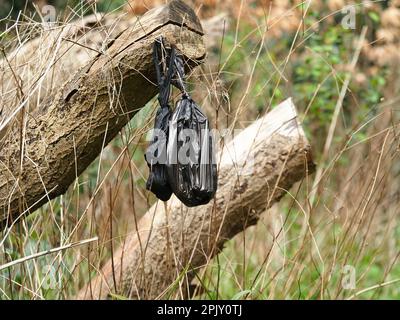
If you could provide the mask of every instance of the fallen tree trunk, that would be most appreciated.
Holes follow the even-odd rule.
[[[137,232],[127,238],[124,245],[115,252],[113,260],[108,261],[93,280],[77,295],[78,299],[105,299],[111,292],[131,298],[150,299],[164,296],[166,292],[177,284],[187,288],[194,276],[193,271],[201,267],[221,250],[225,242],[247,227],[256,223],[261,213],[282,197],[292,185],[315,170],[310,153],[310,146],[297,119],[297,114],[291,99],[288,99],[239,134],[225,147],[217,158],[219,162],[219,186],[214,202],[207,205],[189,209],[181,204],[177,198],[172,198],[165,207],[161,201],[152,206],[139,223]],[[187,292],[183,292],[183,296],[187,296]]]
[[[71,22],[60,25],[50,24],[38,24],[33,27],[38,35],[31,39],[31,34],[26,35],[26,39],[16,41],[15,48],[8,48],[9,52],[6,57],[0,56],[0,69],[2,73],[0,84],[0,128],[16,108],[16,102],[21,96],[21,90],[23,96],[28,99],[29,113],[34,114],[46,97],[50,96],[77,71],[91,61],[125,30],[136,27],[139,22],[138,18],[124,13],[110,13],[106,14],[96,13],[82,18],[78,16]],[[228,17],[222,14],[201,22],[204,32],[204,41],[208,50],[217,47],[227,25]]]
[[[108,143],[136,113],[142,107],[156,94],[155,75],[152,59],[152,46],[155,39],[161,35],[166,39],[167,45],[174,45],[182,52],[188,65],[192,67],[202,62],[205,56],[202,27],[195,13],[181,1],[175,0],[167,5],[150,11],[112,41],[69,80],[65,84],[59,83],[58,90],[40,103],[40,108],[33,110],[24,110],[30,99],[22,89],[18,96],[20,106],[11,112],[6,110],[7,118],[0,122],[0,224],[12,221],[24,214],[28,214],[53,198],[65,192],[74,179],[100,154],[102,147]],[[14,78],[18,85],[18,74]]]

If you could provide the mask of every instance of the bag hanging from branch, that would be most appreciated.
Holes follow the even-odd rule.
[[[171,110],[168,104],[170,93],[170,87],[175,68],[174,63],[175,50],[171,49],[171,55],[169,61],[165,61],[166,53],[162,38],[155,41],[153,48],[153,56],[156,72],[159,91],[158,99],[160,106],[156,113],[153,133],[150,144],[147,149],[145,155],[145,159],[149,167],[150,172],[145,188],[151,191],[161,200],[165,201],[169,200],[172,194],[172,190],[169,184],[168,180],[166,164],[167,158],[166,149],[168,138],[169,121],[171,116]],[[168,68],[164,65],[168,64]]]
[[[217,166],[215,160],[215,148],[213,142],[213,138],[209,126],[209,122],[206,116],[192,99],[188,93],[183,82],[184,78],[184,64],[181,56],[177,55],[174,57],[175,63],[175,79],[171,82],[182,91],[182,97],[178,102],[169,123],[169,132],[167,152],[167,170],[169,183],[174,193],[188,207],[206,204],[213,198],[217,189]]]
[[[157,76],[158,85],[160,93],[158,98],[160,107],[156,114],[153,135],[149,146],[146,151],[145,158],[150,170],[149,177],[146,184],[146,188],[154,193],[160,200],[167,201],[173,192],[186,206],[191,207],[208,203],[214,197],[217,187],[217,169],[213,141],[208,120],[206,116],[188,94],[183,81],[185,74],[182,56],[177,55],[175,49],[166,50],[162,38],[155,41],[153,55]],[[178,103],[172,116],[168,103],[171,83],[182,92],[182,96]]]

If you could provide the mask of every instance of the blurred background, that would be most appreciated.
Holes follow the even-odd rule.
[[[292,188],[291,193],[264,213],[259,223],[230,240],[223,251],[206,265],[200,276],[198,298],[218,299],[396,299],[400,298],[400,264],[399,157],[400,45],[400,1],[352,1],[332,0],[320,1],[218,0],[188,1],[200,17],[205,30],[208,52],[206,63],[195,70],[189,79],[192,94],[208,115],[215,128],[243,128],[288,97],[292,97],[313,150],[317,173]],[[98,158],[79,178],[66,194],[51,201],[19,224],[6,236],[0,233],[0,265],[30,254],[62,245],[66,239],[70,241],[99,236],[99,244],[79,247],[31,261],[0,271],[0,298],[5,299],[60,299],[73,296],[110,256],[110,248],[121,245],[137,217],[141,217],[156,199],[144,188],[148,173],[143,154],[146,147],[144,136],[151,127],[157,105],[155,99],[138,113],[103,152],[100,169]],[[44,1],[0,0],[0,46],[8,53],[23,43],[11,26],[18,25],[18,30],[30,41],[43,29],[42,23],[48,4],[55,8],[54,24],[64,24],[98,12],[108,17],[119,16],[124,23],[165,2],[160,0]],[[349,82],[337,119],[334,115],[346,78]],[[327,143],[328,131],[334,127],[334,138]],[[172,293],[168,298],[180,297]],[[94,45],[103,45],[101,39]]]

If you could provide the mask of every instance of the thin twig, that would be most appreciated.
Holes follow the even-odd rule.
[[[98,237],[94,237],[92,238],[76,242],[66,245],[51,249],[39,252],[13,261],[0,266],[0,271],[10,267],[24,262],[30,260],[35,259],[39,257],[53,253],[71,248],[89,243],[98,240]]]

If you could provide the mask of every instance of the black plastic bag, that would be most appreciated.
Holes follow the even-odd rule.
[[[160,92],[158,98],[160,106],[155,118],[154,132],[149,146],[146,151],[145,158],[150,170],[149,177],[146,184],[146,188],[154,193],[159,199],[166,201],[171,197],[172,191],[187,206],[191,207],[208,203],[214,197],[217,187],[217,167],[215,161],[213,139],[209,127],[208,119],[187,92],[183,81],[184,77],[184,66],[182,57],[176,54],[175,48],[167,50],[164,45],[163,38],[156,40],[153,50],[153,57],[157,74],[158,87]],[[168,104],[171,84],[177,87],[182,93],[182,97],[178,102],[174,112],[171,116],[171,110]]]
[[[183,81],[184,75],[183,59],[179,56],[175,57],[176,78],[173,82],[182,92],[182,97],[178,102],[175,110],[170,120],[167,154],[167,163],[168,181],[174,193],[188,207],[206,204],[213,198],[217,189],[217,166],[215,160],[215,150],[208,120],[206,116],[192,99],[187,92]]]
[[[169,200],[172,194],[172,190],[169,184],[168,180],[166,164],[167,158],[166,148],[168,140],[169,121],[171,116],[171,110],[168,104],[170,93],[170,87],[175,68],[174,62],[175,56],[175,50],[172,48],[168,63],[168,69],[164,70],[164,65],[166,53],[162,38],[155,41],[153,48],[153,58],[155,65],[159,90],[159,94],[158,98],[160,106],[156,114],[153,135],[149,146],[146,151],[145,158],[150,170],[149,177],[146,184],[146,188],[154,193],[160,199],[164,201]]]

